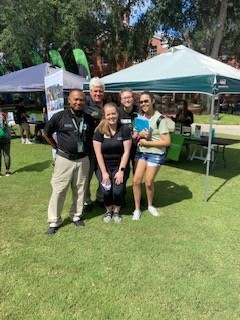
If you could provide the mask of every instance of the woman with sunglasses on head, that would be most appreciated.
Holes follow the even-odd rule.
[[[166,158],[166,148],[171,144],[170,136],[166,121],[159,111],[154,109],[154,104],[155,102],[153,93],[146,91],[140,95],[140,111],[144,117],[149,120],[149,129],[143,130],[139,133],[139,139],[137,152],[135,158],[135,171],[133,179],[133,190],[135,206],[135,209],[133,213],[133,220],[139,220],[141,213],[140,203],[141,195],[141,186],[144,174],[145,174],[145,183],[148,206],[148,211],[154,216],[158,216],[159,214],[158,210],[153,206],[154,188],[154,180],[161,166],[164,162]]]

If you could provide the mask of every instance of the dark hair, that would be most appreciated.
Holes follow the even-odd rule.
[[[184,108],[186,108],[188,107],[188,105],[187,101],[183,99],[184,100],[179,101],[183,104]]]
[[[156,110],[155,103],[155,97],[153,93],[149,91],[145,91],[141,93],[139,97],[140,98],[143,94],[144,96],[144,94],[149,96],[151,101],[152,103],[153,101],[153,109]]]
[[[84,93],[82,89],[74,88],[75,89],[71,89],[69,92],[68,96],[70,96],[72,92],[75,92]]]
[[[151,101],[155,100],[154,94],[152,92],[148,91],[145,91],[141,93],[140,96],[142,96],[144,94],[148,95],[150,97]]]

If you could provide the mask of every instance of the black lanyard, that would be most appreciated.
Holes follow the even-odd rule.
[[[75,132],[78,132],[78,135],[79,139],[82,137],[84,124],[84,117],[83,115],[80,119],[79,127],[77,124],[75,119],[73,117],[72,120],[73,124],[76,130]]]

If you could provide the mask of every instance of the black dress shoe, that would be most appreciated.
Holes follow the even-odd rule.
[[[80,228],[85,226],[85,224],[83,220],[81,218],[80,220],[74,221],[74,223],[76,227],[80,227]]]
[[[105,208],[104,202],[102,201],[97,200],[95,201],[96,205],[97,205],[102,208]]]
[[[60,227],[49,227],[46,233],[46,234],[51,235],[55,234],[59,228]]]

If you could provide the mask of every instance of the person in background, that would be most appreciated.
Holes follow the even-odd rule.
[[[155,178],[166,158],[166,149],[170,144],[170,136],[166,121],[159,111],[154,111],[154,97],[152,93],[145,91],[140,96],[140,108],[144,117],[149,120],[149,130],[142,130],[139,134],[139,139],[138,146],[135,158],[135,172],[133,178],[133,190],[135,206],[135,209],[133,213],[133,220],[139,220],[141,215],[140,201],[141,199],[141,186],[144,174],[145,174],[145,183],[148,206],[148,210],[154,217],[159,215],[158,209],[153,206],[154,190],[154,182]]]
[[[5,176],[10,176],[11,174],[10,168],[11,162],[10,150],[11,144],[11,131],[8,125],[7,117],[6,113],[2,112],[1,108],[0,110],[0,177],[3,176],[2,171],[1,173],[2,167],[2,157],[3,157],[5,165],[6,170],[5,172]]]
[[[42,121],[47,122],[48,120],[48,118],[47,107],[43,107],[42,112]]]
[[[90,147],[88,142],[92,140],[93,132],[93,120],[89,115],[84,113],[85,101],[85,96],[82,90],[74,89],[69,92],[68,100],[69,108],[54,114],[46,124],[43,131],[43,135],[47,142],[55,149],[57,153],[55,163],[54,170],[51,182],[52,188],[52,194],[49,202],[48,211],[48,216],[49,228],[46,233],[50,235],[55,233],[62,223],[61,214],[69,185],[72,190],[72,204],[69,215],[76,227],[84,227],[85,224],[82,218],[83,208],[86,189],[86,184],[88,180],[89,170],[90,165],[89,160]],[[57,133],[57,141],[52,137],[55,132]]]
[[[181,100],[179,107],[178,105],[178,110],[176,116],[170,116],[171,120],[184,126],[191,127],[191,125],[194,121],[194,117],[192,112],[188,109],[188,104],[186,100]],[[186,143],[187,157],[188,161],[191,157],[191,151],[190,144]]]
[[[102,118],[102,114],[103,102],[105,86],[102,80],[97,77],[93,77],[89,83],[90,95],[86,102],[85,112],[93,118],[94,124],[94,129],[96,128]],[[87,183],[86,192],[86,197],[84,205],[84,212],[88,213],[92,211],[92,204],[90,188],[91,182],[95,168],[96,164],[96,160],[93,148],[91,144],[91,151],[89,156],[90,160],[90,166],[89,179]],[[99,184],[96,194],[96,204],[103,208],[104,206],[103,199],[103,195],[101,185]]]
[[[136,132],[133,127],[132,122],[135,117],[137,117],[138,113],[138,108],[134,103],[134,97],[132,89],[128,88],[125,88],[120,91],[119,95],[120,101],[119,116],[121,124],[127,125],[130,129],[132,133],[132,145],[130,153],[130,160],[132,164],[132,168],[134,172],[134,162],[137,145],[135,138],[136,136]],[[123,200],[123,205],[125,205],[126,201],[125,202],[126,186],[125,184],[125,190]],[[127,180],[129,177],[128,175]]]
[[[103,110],[103,118],[95,130],[93,138],[93,145],[97,161],[97,169],[96,173],[102,188],[102,191],[104,195],[104,203],[106,210],[104,217],[104,222],[108,223],[113,218],[116,223],[121,222],[121,218],[120,211],[122,203],[122,199],[124,192],[126,180],[129,175],[129,159],[132,140],[131,131],[129,127],[124,125],[119,122],[119,115],[117,105],[114,103],[110,102],[105,104]]]
[[[18,104],[16,108],[16,123],[19,124],[21,140],[22,144],[32,144],[32,142],[30,140],[30,127],[28,121],[29,116],[27,115],[26,110],[24,104],[24,100],[21,96],[18,101]]]

